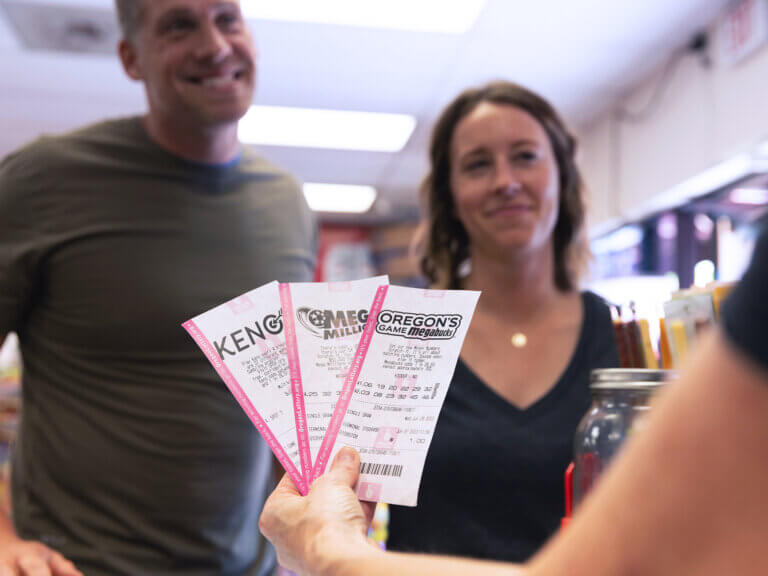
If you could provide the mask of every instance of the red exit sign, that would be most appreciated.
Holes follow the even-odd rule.
[[[724,62],[728,64],[735,64],[754,52],[764,44],[768,38],[768,0],[743,0],[735,5],[721,22],[719,34],[720,38],[721,54]]]

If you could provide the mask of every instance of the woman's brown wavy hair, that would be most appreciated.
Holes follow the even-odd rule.
[[[585,232],[585,216],[584,187],[580,172],[575,162],[576,142],[555,110],[546,100],[522,86],[507,81],[498,81],[464,91],[446,107],[434,127],[430,147],[430,170],[422,184],[421,191],[425,214],[416,243],[420,256],[421,269],[431,284],[441,288],[454,289],[460,288],[459,268],[469,257],[469,240],[465,227],[457,218],[451,187],[451,147],[453,135],[459,122],[483,102],[512,106],[528,113],[544,128],[554,151],[559,173],[559,215],[553,232],[555,262],[554,281],[558,290],[569,291],[577,287],[579,274],[586,260],[588,250]]]

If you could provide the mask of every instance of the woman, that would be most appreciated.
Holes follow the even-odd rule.
[[[513,83],[499,82],[463,92],[446,108],[434,129],[430,152],[431,170],[423,185],[428,211],[422,268],[435,287],[482,291],[427,457],[417,508],[391,507],[389,549],[449,554],[522,562],[532,555],[557,528],[564,509],[563,476],[572,454],[572,441],[578,422],[590,405],[588,382],[591,369],[618,365],[609,310],[595,294],[578,292],[579,272],[585,256],[583,184],[574,160],[575,142],[552,107],[539,96]]]
[[[768,239],[766,232],[758,243],[751,268],[723,310],[725,321],[696,351],[680,381],[660,399],[644,433],[636,436],[564,530],[527,566],[443,557],[384,552],[368,544],[365,536],[374,509],[368,502],[359,503],[353,489],[359,479],[360,455],[348,448],[339,452],[329,472],[314,482],[308,496],[301,496],[286,474],[266,503],[260,522],[261,530],[275,546],[281,564],[301,574],[327,576],[378,575],[421,576],[425,574],[492,576],[608,576],[634,574],[659,576],[731,574],[761,576],[768,574],[768,556],[766,552],[768,505],[764,487],[768,484],[768,460],[763,456],[768,440],[768,303]],[[470,219],[456,201],[455,213],[465,222],[474,269],[461,285],[476,282],[485,265],[477,229],[480,218]],[[489,482],[466,488],[489,505],[513,516],[519,512],[507,502],[522,490],[518,473],[513,478],[498,478],[499,485],[510,488],[501,500],[482,494]],[[490,325],[488,306],[505,296],[492,284],[486,287],[472,327],[471,339],[477,339],[483,325]],[[510,397],[529,409],[546,402],[559,383],[535,395],[534,386]],[[519,470],[553,447],[540,441],[540,427],[529,435],[529,460],[517,465]],[[456,466],[490,466],[476,459],[477,445],[464,453],[459,445],[454,453]],[[466,339],[463,361],[482,375],[491,371],[473,361],[479,344]],[[521,286],[511,284],[508,291],[509,309],[499,306],[500,313],[525,313],[513,299]],[[562,181],[564,161],[559,160],[560,215],[567,190]],[[588,296],[582,299],[581,331],[589,320]],[[431,486],[422,485],[419,502],[432,501]],[[588,348],[607,337],[601,334],[593,340],[573,345],[577,357],[582,343]],[[524,104],[494,104],[512,107],[538,119]],[[553,153],[567,148],[571,167],[573,147],[553,143]],[[559,133],[538,120],[552,143]],[[437,456],[434,443],[427,458],[427,474]],[[512,370],[530,371],[533,360],[512,366]],[[438,434],[445,425],[449,399],[438,423]],[[552,252],[557,252],[559,222],[555,227]],[[493,361],[501,363],[514,353],[511,348]],[[596,305],[601,331],[606,311]],[[573,288],[564,289],[556,282],[556,294],[572,294]],[[466,415],[467,435],[473,434],[470,415]],[[454,125],[469,115],[457,112]],[[499,429],[498,452],[505,448]],[[513,414],[511,402],[499,395],[498,403],[508,403]],[[458,476],[452,472],[443,479],[447,483]],[[460,239],[448,248],[456,254]],[[506,464],[498,456],[490,465]],[[552,333],[553,346],[562,336]],[[615,361],[615,351],[604,353]],[[485,376],[489,386],[497,380]],[[391,530],[399,530],[396,517]],[[451,179],[454,195],[459,188]],[[482,110],[477,101],[471,110]],[[451,501],[442,503],[450,512]],[[532,333],[528,345],[535,347]],[[492,86],[483,90],[496,94]],[[570,453],[570,438],[565,449]]]
[[[764,487],[768,484],[768,459],[764,458],[768,437],[768,268],[768,231],[758,243],[751,267],[722,310],[725,321],[698,345],[680,380],[659,399],[643,433],[633,437],[589,498],[580,506],[572,522],[526,566],[458,558],[384,552],[368,543],[365,536],[373,511],[371,503],[358,501],[353,488],[359,479],[360,457],[351,447],[340,450],[329,472],[314,482],[308,496],[301,496],[287,474],[267,501],[259,524],[264,534],[274,544],[281,564],[302,575],[333,576],[422,576],[429,573],[445,576],[600,576],[633,575],[656,576],[710,576],[714,575],[765,576],[768,572],[768,556],[766,552],[768,505]]]

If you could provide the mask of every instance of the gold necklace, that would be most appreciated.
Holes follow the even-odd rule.
[[[527,344],[527,335],[521,332],[516,332],[511,336],[510,341],[512,346],[518,349],[524,348]]]

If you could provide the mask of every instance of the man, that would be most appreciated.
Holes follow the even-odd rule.
[[[725,324],[701,344],[681,379],[662,397],[644,432],[634,438],[578,512],[573,521],[526,566],[441,557],[383,552],[366,544],[365,532],[371,518],[372,506],[358,502],[353,489],[359,474],[359,456],[352,448],[339,453],[330,472],[314,483],[307,497],[301,497],[286,475],[266,504],[261,521],[262,531],[275,545],[282,564],[302,574],[383,576],[392,574],[420,576],[424,574],[491,576],[495,575],[542,576],[713,576],[717,575],[762,576],[767,575],[768,460],[765,456],[768,434],[768,233],[762,234],[750,270],[724,307]]]
[[[117,0],[124,37],[118,49],[126,73],[145,85],[149,112],[143,117],[109,121],[60,137],[42,139],[6,158],[0,165],[0,340],[8,331],[18,332],[24,362],[22,423],[13,461],[13,504],[15,532],[7,518],[0,519],[0,574],[80,574],[69,561],[87,575],[153,574],[215,575],[268,574],[274,567],[274,552],[257,532],[257,521],[271,478],[271,456],[266,445],[180,325],[184,320],[267,281],[309,281],[314,263],[315,228],[297,183],[237,143],[237,123],[251,104],[256,74],[256,52],[237,0]]]

